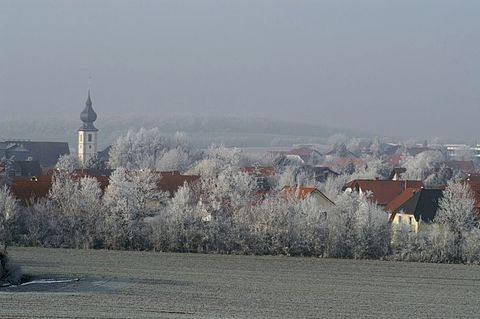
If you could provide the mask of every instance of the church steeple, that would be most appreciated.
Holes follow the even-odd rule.
[[[78,155],[81,163],[84,165],[88,160],[96,155],[98,151],[98,143],[97,136],[98,130],[93,124],[97,118],[97,114],[92,107],[92,103],[89,89],[85,109],[80,113],[80,118],[84,124],[78,129]]]
[[[92,103],[90,95],[90,88],[88,91],[88,96],[84,110],[81,112],[80,117],[83,123],[82,127],[78,130],[89,131],[97,131],[93,123],[97,118],[97,114],[96,113],[93,109],[92,107]]]

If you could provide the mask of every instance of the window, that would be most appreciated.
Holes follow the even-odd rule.
[[[409,225],[413,225],[412,224],[413,217],[411,216],[409,216]]]
[[[92,134],[89,133],[88,136],[88,142],[92,142]]]
[[[398,218],[398,223],[401,223],[402,219],[402,216],[399,215]]]
[[[91,145],[89,145],[89,149],[91,149]]]
[[[84,134],[80,133],[79,138],[79,142],[82,143],[83,141],[83,135]]]

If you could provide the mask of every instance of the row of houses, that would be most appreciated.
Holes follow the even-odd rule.
[[[18,177],[13,179],[10,189],[13,195],[18,199],[20,203],[26,206],[31,205],[37,201],[47,197],[54,182],[54,170],[50,170],[48,175],[28,177]],[[164,171],[157,172],[158,176],[157,183],[158,190],[164,192],[168,193],[170,197],[173,197],[180,187],[186,184],[192,184],[199,180],[201,176],[195,175],[183,175],[176,171]],[[103,192],[108,187],[110,180],[110,175],[111,171],[107,170],[102,170],[78,169],[71,173],[72,179],[79,179],[85,177],[92,177],[96,179]]]
[[[366,195],[368,199],[384,209],[385,213],[389,215],[390,222],[394,225],[408,225],[413,232],[417,232],[423,223],[429,223],[434,220],[444,188],[431,189],[425,188],[421,181],[413,180],[399,180],[394,178],[389,180],[373,179],[357,179],[350,181],[344,185],[342,190],[346,192],[356,192]],[[47,197],[54,180],[54,170],[49,170],[48,174],[43,176],[19,177],[14,178],[11,187],[12,192],[22,204],[29,205],[42,198]],[[301,201],[308,201],[322,211],[336,204],[317,188],[292,185],[283,187],[281,191],[286,194],[292,195]],[[157,172],[158,176],[157,185],[159,190],[168,193],[172,198],[177,190],[186,183],[192,185],[200,180],[200,175],[183,175],[176,171],[167,172]],[[269,179],[275,178],[276,172],[274,167],[243,167],[242,172],[257,176],[258,185],[262,196],[272,190],[267,186],[272,184]],[[72,178],[95,177],[103,191],[108,187],[111,170],[104,170],[82,169],[72,172]],[[475,207],[480,213],[480,174],[470,173],[464,180],[471,188],[475,196]],[[310,172],[334,172],[326,168],[315,168],[309,167]],[[393,170],[391,175],[400,174],[397,170]],[[319,174],[321,179],[325,178],[325,174]]]

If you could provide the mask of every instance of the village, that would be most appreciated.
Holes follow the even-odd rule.
[[[85,107],[79,116],[83,124],[78,131],[78,153],[71,153],[66,142],[3,141],[0,145],[1,164],[0,177],[5,185],[4,197],[12,197],[10,213],[6,215],[7,241],[13,244],[52,247],[93,248],[175,251],[302,255],[363,258],[378,258],[393,255],[397,258],[437,260],[442,261],[474,261],[480,258],[478,247],[470,247],[454,252],[448,250],[458,246],[458,229],[452,229],[453,244],[445,237],[442,255],[420,251],[430,245],[440,245],[437,240],[424,240],[425,233],[438,238],[437,212],[448,210],[445,192],[464,197],[460,208],[471,214],[463,219],[472,217],[465,229],[476,229],[476,217],[480,209],[480,175],[478,171],[480,148],[457,144],[442,145],[386,143],[377,138],[354,138],[330,145],[330,151],[321,152],[313,145],[300,145],[284,150],[268,150],[261,154],[249,154],[239,149],[216,146],[200,151],[190,145],[182,132],[171,138],[164,137],[155,129],[129,132],[104,150],[99,151],[100,130],[94,126],[97,117],[89,91]],[[340,225],[344,230],[338,234],[334,232]],[[462,245],[466,245],[466,235],[462,234]]]

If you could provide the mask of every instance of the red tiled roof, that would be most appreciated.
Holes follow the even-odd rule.
[[[199,180],[201,176],[195,175],[183,175],[177,174],[170,172],[160,172],[160,177],[157,182],[158,189],[164,192],[168,192],[172,197],[178,190],[178,189],[186,183],[191,184]]]
[[[36,177],[16,177],[10,187],[12,194],[19,200],[24,204],[29,205],[41,198],[46,198],[48,195],[53,183],[53,176],[40,176]],[[95,176],[100,187],[104,191],[109,183],[109,178],[104,176]],[[74,179],[78,179],[86,176],[73,176]]]
[[[402,193],[405,189],[410,188],[416,188],[418,189],[423,187],[423,183],[420,181],[404,181],[382,180],[362,180],[360,179],[351,181],[344,185],[343,189],[351,188],[352,190],[366,192],[371,192],[370,200],[376,203],[381,206],[385,206],[389,203],[396,197]]]
[[[303,200],[305,199],[316,190],[316,188],[310,187],[304,187],[290,186],[286,186],[284,187],[283,187],[282,191],[288,194],[296,194],[298,200]]]
[[[467,182],[480,182],[480,174],[478,173],[471,173],[473,174],[468,174],[465,180]]]
[[[392,212],[396,211],[399,207],[412,197],[415,193],[416,192],[422,188],[407,188],[384,207],[385,212]]]
[[[52,182],[51,178],[47,179],[42,178],[38,180],[31,180],[27,179],[15,180],[10,187],[12,194],[21,202],[25,205],[29,205],[42,198],[46,198],[47,197],[52,186]]]

